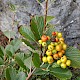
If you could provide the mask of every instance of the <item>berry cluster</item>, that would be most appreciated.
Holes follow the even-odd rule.
[[[55,61],[57,61],[57,64],[61,66],[62,68],[66,68],[66,66],[70,66],[71,62],[71,61],[66,59],[68,58],[65,56],[65,50],[67,49],[67,45],[65,44],[64,39],[62,35],[62,33],[58,32],[52,32],[52,37],[50,38],[49,36],[43,35],[42,34],[41,40],[38,41],[41,46],[42,44],[42,47],[46,47],[45,55],[43,56],[42,60],[45,64],[47,61],[50,65],[51,64]],[[51,42],[49,44],[46,42]]]
[[[70,60],[67,60],[67,58],[64,54],[63,58],[62,56],[60,60],[57,60],[57,64],[61,66],[63,68],[67,68],[65,67],[70,66],[71,62]]]

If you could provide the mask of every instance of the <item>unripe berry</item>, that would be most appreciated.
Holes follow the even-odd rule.
[[[63,37],[62,36],[62,33],[58,33],[57,36],[59,38]]]
[[[47,62],[47,57],[43,57],[42,60],[43,62]]]
[[[47,50],[46,53],[46,55],[50,56],[51,54],[52,56],[52,51],[51,50]]]
[[[43,43],[42,40],[37,41],[40,43],[38,44],[42,44]]]
[[[42,44],[43,47],[47,46],[47,44],[48,43],[44,42]]]
[[[61,68],[65,68],[64,69],[67,67],[65,63],[61,63]]]
[[[61,60],[57,60],[57,64],[60,65],[61,64]]]
[[[67,60],[66,63],[67,66],[70,66],[71,65],[71,61],[69,60]]]
[[[53,50],[55,48],[51,45],[49,45],[48,48],[49,50]]]

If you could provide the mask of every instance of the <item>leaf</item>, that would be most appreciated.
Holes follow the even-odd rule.
[[[39,68],[40,66],[40,59],[39,54],[35,53],[33,55],[33,63],[35,67]]]
[[[9,8],[13,11],[15,11],[16,8],[14,7],[16,6],[11,3],[9,3]]]
[[[13,68],[7,68],[6,71],[6,79],[9,80],[16,80],[16,70]]]
[[[48,72],[39,68],[35,70],[33,74],[36,75],[40,75],[38,76],[42,75],[46,75]]]
[[[32,63],[32,56],[30,56],[30,57],[24,60],[24,63],[26,66],[27,67],[30,69],[31,69]]]
[[[1,45],[0,47],[0,57],[3,57],[4,55],[4,49]]]
[[[67,69],[63,69],[58,67],[59,68],[50,68],[50,73],[56,77],[62,80],[65,79],[69,79],[73,76],[72,75],[71,71]]]
[[[37,42],[35,41],[35,37],[30,28],[28,27],[21,26],[19,29],[19,31],[22,35],[23,36],[27,39],[31,41]]]
[[[26,70],[27,69],[25,65],[24,66],[24,62],[19,55],[20,54],[16,54],[15,57],[16,62],[17,60],[18,65]]]
[[[17,75],[17,79],[15,80],[26,80],[26,76],[24,72],[19,72]]]
[[[15,51],[13,46],[11,45],[7,45],[5,49],[6,53],[10,56],[12,57],[14,55]]]
[[[80,77],[78,77],[74,80],[80,80]]]
[[[16,33],[13,31],[7,31],[9,30],[3,32],[6,37],[10,39],[10,38],[14,38],[13,37]]]
[[[36,16],[32,18],[31,23],[31,29],[35,36],[38,41],[41,37],[43,33],[44,24],[44,20],[43,16],[40,17]]]
[[[53,16],[47,16],[47,19],[46,24],[47,24],[55,17]]]
[[[33,49],[34,49],[33,45],[31,44],[30,43],[30,42],[24,39],[22,39],[22,42],[26,43],[25,44]]]
[[[53,68],[60,67],[56,62],[52,64],[52,66]]]
[[[8,67],[6,70],[6,78],[7,80],[11,80],[9,69]]]
[[[46,30],[46,35],[51,37],[52,36],[52,32],[56,31],[55,30],[55,28],[53,27],[49,27],[47,31]]]
[[[41,3],[42,0],[37,0]]]
[[[12,40],[10,44],[14,47],[15,52],[19,49],[21,42],[21,40],[17,39],[13,39],[15,40]]]
[[[66,54],[67,58],[71,60],[71,66],[75,68],[80,68],[80,51],[77,49],[73,47],[69,47],[68,49],[67,47]]]
[[[4,60],[0,57],[0,65],[3,65],[4,64]]]

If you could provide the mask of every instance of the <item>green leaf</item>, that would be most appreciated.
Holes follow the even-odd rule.
[[[17,79],[15,80],[26,80],[26,76],[24,72],[19,72],[17,75]]]
[[[80,80],[80,77],[78,77],[74,80]]]
[[[23,36],[30,41],[32,41],[36,42],[35,37],[30,28],[28,27],[21,26],[19,29],[19,31],[22,35]]]
[[[63,69],[58,67],[59,68],[50,68],[50,73],[56,77],[62,80],[65,79],[69,79],[73,76],[72,75],[71,71],[67,69]]]
[[[16,70],[13,68],[7,68],[6,71],[6,79],[9,80],[16,80]]]
[[[33,74],[36,75],[46,75],[48,72],[39,68],[35,70]]]
[[[80,68],[80,51],[77,49],[73,47],[69,47],[68,49],[67,47],[66,54],[67,58],[71,60],[71,66],[75,68]]]
[[[33,55],[33,63],[35,67],[39,68],[40,66],[40,59],[39,54],[35,53]]]
[[[6,37],[10,39],[10,38],[14,38],[12,37],[17,33],[13,31],[7,31],[9,30],[3,32]]]
[[[6,78],[7,80],[11,80],[9,69],[8,67],[6,70]]]
[[[12,40],[10,44],[14,47],[15,52],[20,48],[21,40],[17,39],[13,39],[15,40]]]
[[[27,69],[25,65],[24,66],[24,62],[21,58],[19,54],[16,54],[15,57],[16,62],[17,60],[18,65],[26,70]]]
[[[41,0],[37,0],[40,2],[41,4]]]
[[[4,53],[4,49],[1,45],[0,47],[0,57],[3,57]]]
[[[24,60],[24,64],[26,65],[26,68],[27,66],[30,70],[32,66],[32,56],[30,56],[30,57]]]
[[[46,30],[46,35],[50,36],[51,37],[52,36],[52,32],[56,31],[54,27],[49,27],[47,31]]]
[[[52,66],[53,68],[60,67],[56,62],[52,64]]]
[[[40,17],[36,16],[32,18],[31,23],[31,29],[35,36],[38,41],[41,37],[43,33],[44,24],[44,20],[43,16]]]
[[[53,16],[47,16],[47,19],[46,24],[47,24],[55,17]]]
[[[25,44],[33,49],[34,49],[33,45],[31,44],[30,43],[30,42],[24,39],[22,39],[22,42],[26,43]]]
[[[4,64],[4,60],[0,57],[0,65],[3,65]]]
[[[10,56],[12,57],[14,55],[15,51],[13,46],[11,45],[7,45],[5,49],[6,53]]]
[[[9,6],[10,10],[15,11],[16,8],[14,7],[16,6],[11,3],[9,3]]]

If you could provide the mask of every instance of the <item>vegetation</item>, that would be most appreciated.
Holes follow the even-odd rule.
[[[0,46],[0,76],[1,80],[51,80],[49,79],[54,80],[58,79],[61,80],[71,80],[72,76],[74,75],[76,76],[75,80],[79,80],[80,79],[78,75],[80,74],[79,72],[77,76],[76,75],[77,69],[80,68],[80,51],[77,49],[73,47],[69,46],[66,44],[61,32],[57,32],[52,24],[48,23],[55,17],[51,16],[47,16],[48,4],[48,0],[45,0],[46,4],[45,16],[34,16],[31,18],[30,27],[29,27],[22,25],[19,28],[19,32],[23,37],[24,38],[15,39],[11,40],[11,32],[7,32],[3,34],[8,37],[8,45],[4,47],[2,46]],[[20,46],[22,43],[27,47],[28,51],[26,52],[20,50]],[[76,71],[75,73],[73,70],[73,68]],[[12,36],[16,34],[12,33]],[[15,9],[13,5],[12,8],[14,8]]]

